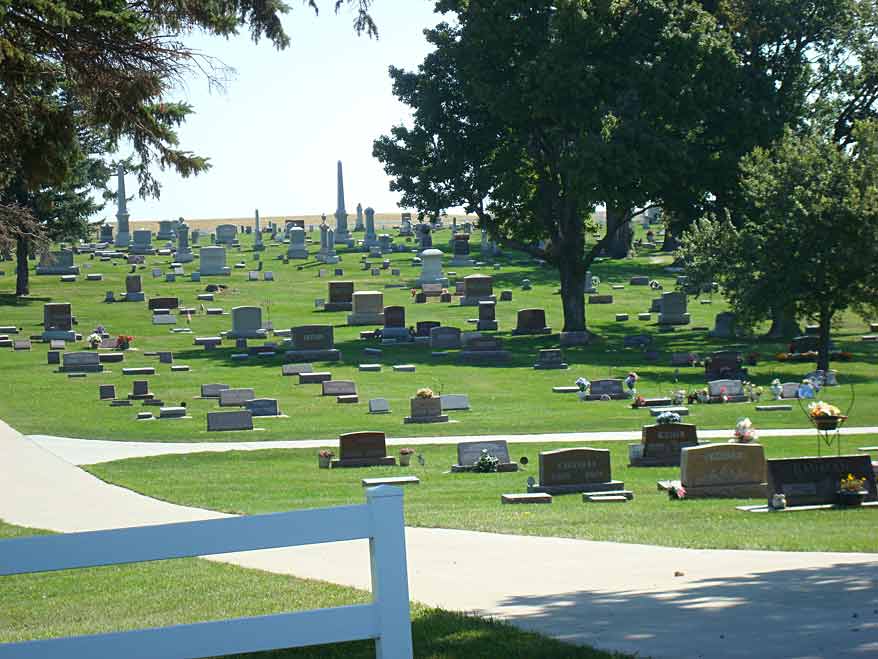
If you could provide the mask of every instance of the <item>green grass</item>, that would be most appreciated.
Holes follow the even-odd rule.
[[[0,643],[73,635],[98,633],[363,603],[371,598],[367,592],[314,580],[307,580],[193,558],[176,560],[0,578]],[[603,659],[619,656],[567,644],[533,633],[522,631],[508,624],[414,604],[411,616],[415,657],[447,658],[492,657],[498,656]],[[255,657],[297,658],[308,657],[374,657],[374,641],[365,641],[249,655]],[[11,525],[0,521],[0,538],[12,538],[44,533]]]
[[[502,270],[483,269],[495,278],[495,291],[513,289],[513,302],[498,303],[499,334],[513,354],[511,365],[500,367],[457,366],[454,356],[432,357],[428,346],[385,347],[381,358],[364,354],[363,349],[376,344],[358,340],[360,327],[346,327],[346,312],[325,313],[314,309],[314,298],[326,298],[328,278],[317,278],[319,264],[309,260],[302,271],[274,259],[284,248],[270,246],[263,254],[265,269],[275,271],[276,282],[247,282],[245,270],[234,270],[231,277],[169,283],[150,277],[152,267],[167,267],[169,257],[149,257],[142,273],[147,296],[179,295],[182,304],[198,307],[196,296],[210,282],[229,285],[211,306],[264,305],[264,318],[280,328],[313,323],[331,323],[344,360],[339,364],[314,364],[331,371],[335,379],[352,379],[358,383],[361,404],[341,407],[331,398],[321,398],[318,386],[297,386],[295,377],[281,377],[282,357],[231,363],[232,344],[210,353],[192,345],[193,336],[214,334],[231,327],[231,318],[197,314],[192,321],[193,335],[175,335],[165,326],[153,326],[145,303],[103,304],[105,290],[123,291],[128,268],[77,256],[76,263],[92,265],[77,284],[62,284],[57,276],[32,277],[32,297],[15,300],[12,264],[6,264],[6,277],[0,277],[0,324],[17,324],[25,336],[40,333],[44,301],[71,301],[83,336],[102,323],[110,332],[135,335],[134,350],[126,354],[125,366],[156,365],[157,375],[148,377],[152,391],[168,404],[188,403],[192,420],[135,422],[139,406],[112,408],[98,401],[98,383],[115,384],[120,397],[130,392],[132,378],[121,375],[122,364],[107,365],[110,372],[71,380],[45,363],[48,344],[36,344],[31,352],[0,351],[0,417],[21,431],[98,439],[164,441],[233,441],[337,437],[339,433],[366,428],[382,430],[392,436],[616,430],[638,430],[648,413],[629,409],[625,402],[582,404],[574,397],[551,393],[552,385],[570,385],[580,375],[594,379],[636,371],[642,376],[638,390],[645,395],[667,394],[676,387],[704,387],[703,368],[680,369],[678,386],[673,384],[675,370],[669,366],[671,352],[692,351],[703,354],[730,345],[730,341],[714,340],[692,327],[713,325],[714,314],[727,308],[719,297],[709,306],[691,301],[692,326],[661,335],[655,323],[638,323],[635,313],[646,310],[655,294],[642,286],[610,291],[611,282],[626,283],[632,274],[647,274],[673,289],[674,277],[663,270],[670,257],[648,252],[635,259],[601,262],[592,269],[603,280],[601,291],[615,294],[615,305],[587,305],[588,325],[599,337],[591,346],[565,350],[568,371],[536,371],[531,368],[539,348],[557,346],[557,336],[511,337],[518,308],[546,308],[548,322],[557,332],[562,324],[557,272],[513,252],[501,258]],[[429,319],[466,329],[477,309],[436,303],[413,305],[407,286],[419,272],[410,265],[411,254],[390,254],[392,267],[401,269],[401,276],[372,277],[358,268],[361,253],[344,253],[345,279],[354,279],[358,290],[382,289],[386,305],[405,304],[408,324]],[[200,384],[212,382],[253,387],[259,397],[276,397],[287,418],[259,420],[253,433],[206,433],[206,412],[217,408],[215,402],[197,399]],[[858,341],[866,326],[851,314],[835,329],[835,342],[854,353],[854,361],[836,365],[841,383],[857,385],[851,425],[878,425],[878,386],[873,377],[878,357],[876,346]],[[469,393],[473,411],[452,414],[453,424],[403,425],[410,397],[423,385],[448,393]],[[690,420],[702,428],[730,428],[739,416],[750,415],[759,427],[802,427],[807,423],[801,411],[761,414],[748,404],[695,407]],[[767,386],[772,379],[797,380],[814,366],[809,364],[784,364],[768,358],[784,347],[780,344],[755,341],[743,346],[766,357],[750,371],[755,382]],[[641,351],[622,348],[622,336],[645,331],[653,333],[660,360],[647,363]],[[144,351],[173,350],[176,363],[191,365],[190,373],[174,373]],[[366,400],[378,396],[390,399],[392,415],[368,416]],[[846,385],[824,394],[845,409],[852,395]],[[359,373],[357,364],[379,361],[386,365],[382,373]],[[389,367],[396,363],[415,363],[417,373],[392,373]],[[239,259],[253,265],[253,252],[230,252],[230,265]],[[84,282],[87,272],[103,272],[104,282]],[[613,314],[626,311],[633,320],[616,324]],[[438,232],[434,244],[444,247],[450,232]],[[445,267],[461,277],[476,269]],[[533,291],[519,290],[523,278],[533,281]],[[389,284],[402,284],[403,288],[383,288]]]
[[[683,547],[804,551],[842,551],[875,552],[875,510],[821,511],[774,514],[754,514],[737,511],[734,506],[763,501],[722,499],[670,501],[666,493],[657,491],[656,480],[679,478],[679,468],[628,468],[626,442],[591,443],[611,450],[612,475],[636,493],[634,502],[617,505],[583,504],[580,495],[555,496],[552,505],[500,505],[500,493],[525,491],[527,475],[536,476],[538,451],[560,448],[559,444],[510,444],[511,458],[529,457],[530,464],[525,472],[497,474],[445,473],[455,461],[455,445],[432,445],[417,448],[426,457],[426,466],[368,468],[324,470],[317,468],[316,450],[274,450],[176,455],[126,460],[89,466],[87,470],[103,479],[157,498],[185,505],[246,514],[357,503],[363,499],[360,478],[414,473],[422,483],[405,487],[405,516],[408,525],[542,536],[552,536]],[[767,457],[789,457],[815,454],[815,437],[764,440]]]

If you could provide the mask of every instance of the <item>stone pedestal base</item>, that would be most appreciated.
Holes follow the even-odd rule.
[[[609,492],[615,492],[624,491],[624,482],[615,480],[601,483],[587,483],[571,485],[554,485],[546,486],[538,485],[528,486],[528,492],[535,492],[546,493],[554,495],[559,494],[584,493]]]
[[[519,468],[519,463],[509,462],[511,463],[499,463],[497,466],[497,472],[504,473],[513,472],[517,472]],[[473,472],[475,468],[471,465],[452,465],[451,472],[454,473]]]
[[[496,302],[496,298],[496,295],[486,296],[478,297],[474,296],[470,297],[460,297],[460,306],[478,306],[479,302],[484,301],[491,301]]]
[[[366,458],[340,459],[331,461],[331,468],[350,468],[376,466],[396,466],[396,458],[392,456],[378,458]]]
[[[142,291],[140,292],[135,292],[125,293],[123,297],[124,301],[131,302],[141,302],[145,300],[145,295]]]
[[[300,248],[292,248],[287,251],[287,257],[291,259],[307,259],[309,255],[307,250],[304,246]]]
[[[345,311],[352,311],[352,302],[329,302],[324,304],[324,311],[330,312]]]
[[[324,349],[322,350],[292,350],[284,353],[284,361],[290,363],[301,363],[313,361],[339,361],[341,357],[339,349]]]
[[[551,328],[547,327],[535,329],[521,328],[515,328],[512,332],[513,335],[532,335],[547,334],[551,334]]]
[[[477,321],[477,331],[495,331],[498,329],[498,325],[497,321]]]
[[[658,325],[686,325],[691,323],[690,313],[680,314],[669,314],[659,313]]]
[[[450,418],[446,415],[440,415],[436,416],[432,416],[428,417],[422,416],[418,417],[408,416],[404,418],[404,423],[408,424],[415,423],[431,423],[448,422]]]
[[[570,332],[565,332],[561,331],[559,338],[561,347],[580,346],[589,344],[590,339],[590,335],[588,331]]]
[[[379,325],[383,326],[384,322],[384,314],[383,313],[364,314],[366,313],[353,313],[348,316],[347,321],[347,325],[351,326],[362,325]]]

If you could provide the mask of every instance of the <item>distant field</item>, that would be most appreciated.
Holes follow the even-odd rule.
[[[254,216],[247,217],[223,218],[184,219],[191,228],[203,231],[211,231],[217,226],[223,224],[252,225],[254,221]],[[260,218],[262,224],[273,221],[282,225],[285,220],[305,220],[306,226],[310,224],[319,225],[321,221],[321,214],[306,215],[262,216]],[[390,227],[399,225],[402,211],[397,212],[375,213],[375,227]],[[130,222],[136,225],[138,229],[148,229],[156,232],[159,227],[159,221],[135,219]],[[356,218],[356,210],[348,210],[348,220],[351,230],[355,226]],[[457,217],[460,222],[466,221],[467,215],[460,214],[448,217]],[[333,216],[327,214],[327,222],[334,227],[335,223]],[[413,221],[417,221],[417,212],[412,212]],[[470,221],[475,221],[475,216],[469,216]],[[115,219],[111,223],[115,223]]]

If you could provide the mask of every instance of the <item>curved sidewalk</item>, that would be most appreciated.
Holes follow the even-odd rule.
[[[338,447],[338,439],[310,440],[230,442],[151,442],[92,440],[67,438],[45,435],[30,435],[29,439],[67,461],[77,465],[94,464],[122,459],[170,454],[289,448],[307,448]],[[582,443],[602,441],[640,441],[640,431],[609,431],[603,432],[558,433],[544,434],[460,436],[401,438],[387,437],[387,445],[455,444],[466,441],[480,441],[505,440],[509,443]],[[798,429],[770,429],[760,430],[760,437],[780,437],[805,436],[813,434],[813,428]],[[861,435],[878,435],[878,427],[853,427],[841,429],[841,434],[848,436]],[[724,440],[730,438],[730,430],[699,430],[699,438],[704,439]]]
[[[407,528],[409,580],[412,598],[428,604],[503,618],[519,626],[573,642],[654,657],[868,657],[878,652],[878,556],[870,554],[800,553],[685,549],[438,529]],[[162,502],[100,481],[0,422],[0,518],[15,524],[66,532],[220,517],[220,513]],[[266,570],[369,588],[368,542],[362,541],[217,556],[213,559]]]

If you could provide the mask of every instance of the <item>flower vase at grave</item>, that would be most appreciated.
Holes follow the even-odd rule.
[[[400,466],[409,466],[411,461],[412,453],[406,453],[400,452],[399,458],[399,462]]]
[[[332,456],[332,453],[318,453],[318,460],[319,468],[324,469],[329,469]]]

